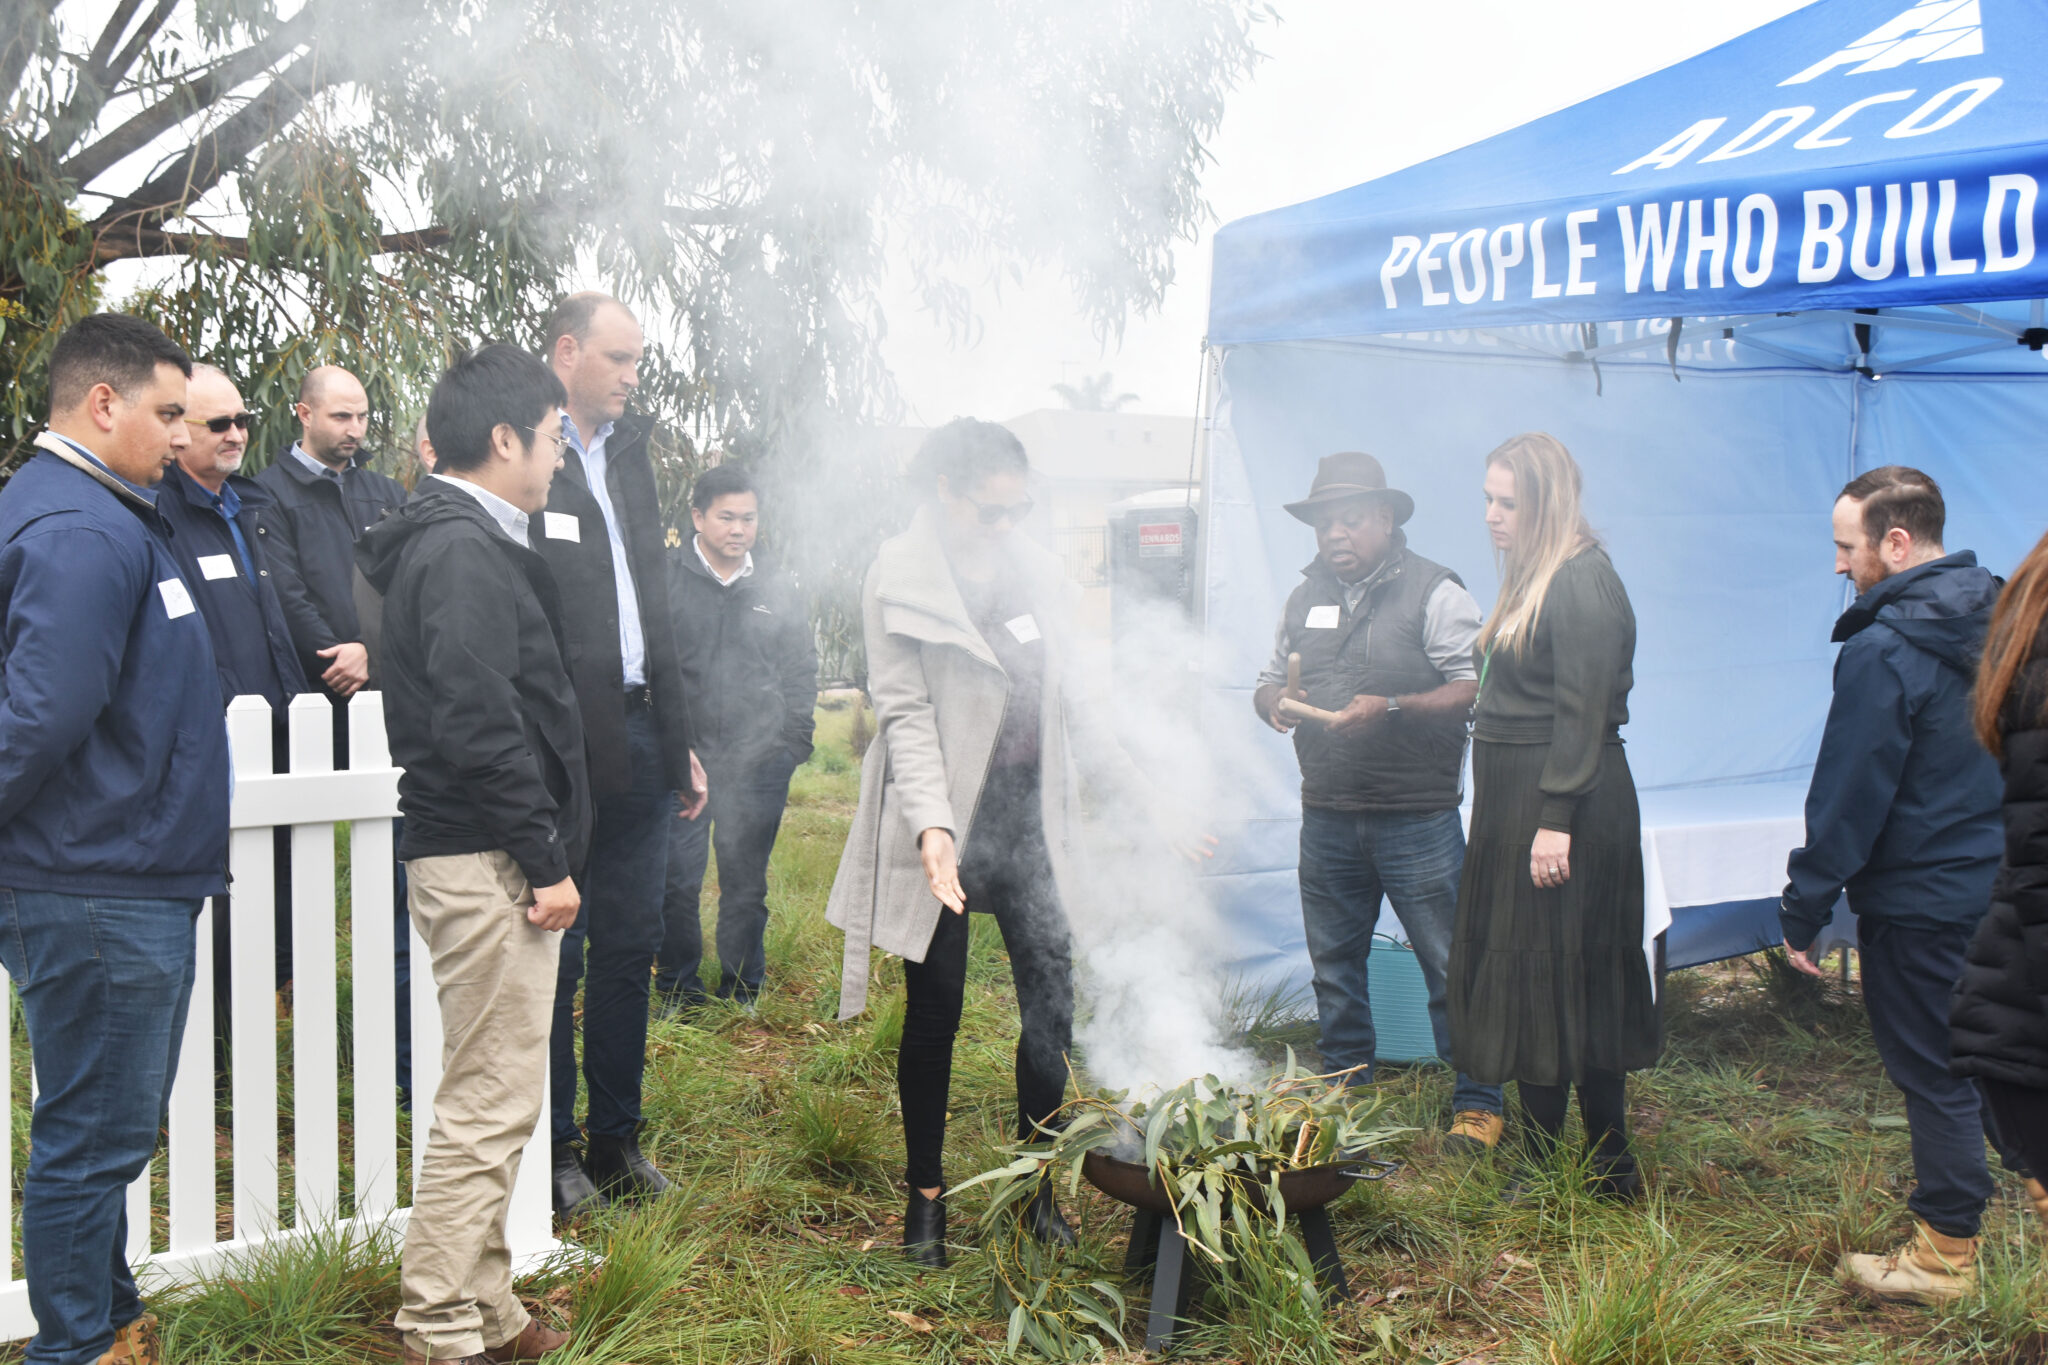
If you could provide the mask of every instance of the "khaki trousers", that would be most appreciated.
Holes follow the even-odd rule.
[[[408,861],[410,917],[430,951],[443,1025],[443,1072],[434,1099],[433,1121],[407,1227],[396,1322],[411,1350],[431,1360],[463,1358],[505,1345],[522,1332],[530,1319],[513,1291],[505,1222],[520,1159],[543,1106],[560,933],[536,929],[525,916],[535,896],[511,856],[495,851]]]

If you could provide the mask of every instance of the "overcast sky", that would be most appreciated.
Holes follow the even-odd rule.
[[[1218,223],[1328,193],[1458,148],[1663,68],[1803,6],[1802,0],[1422,0],[1276,0],[1283,22],[1263,29],[1259,45],[1269,58],[1230,100],[1204,186]],[[974,348],[954,348],[942,328],[921,313],[906,284],[885,300],[891,330],[886,349],[915,424],[932,425],[959,414],[1001,419],[1060,402],[1048,386],[1107,369],[1147,412],[1192,413],[1207,300],[1212,223],[1197,243],[1183,244],[1177,254],[1177,280],[1159,313],[1131,321],[1119,349],[1102,350],[1062,282],[1048,276],[979,297],[985,332]]]

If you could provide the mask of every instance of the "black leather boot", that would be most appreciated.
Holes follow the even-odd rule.
[[[554,1146],[552,1157],[552,1185],[554,1213],[564,1219],[573,1219],[605,1207],[608,1202],[593,1183],[573,1146],[564,1144]]]
[[[670,1188],[670,1183],[640,1151],[636,1136],[617,1138],[591,1133],[588,1137],[588,1170],[598,1189],[612,1200],[634,1202],[661,1194]]]
[[[943,1198],[928,1198],[914,1188],[910,1192],[904,1223],[904,1251],[911,1261],[935,1268],[944,1268],[948,1263],[946,1244],[946,1210]]]
[[[1635,1203],[1642,1198],[1642,1183],[1637,1163],[1632,1153],[1625,1151],[1616,1157],[1595,1157],[1594,1172],[1588,1182],[1589,1190],[1599,1198],[1619,1203]]]
[[[1050,1178],[1041,1178],[1038,1189],[1025,1207],[1023,1215],[1028,1232],[1037,1241],[1045,1245],[1057,1247],[1070,1247],[1076,1243],[1076,1235],[1059,1210]]]

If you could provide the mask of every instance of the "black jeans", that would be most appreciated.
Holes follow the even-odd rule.
[[[1596,1167],[1604,1174],[1618,1174],[1635,1170],[1634,1158],[1628,1147],[1627,1126],[1626,1077],[1620,1073],[1588,1071],[1576,1087],[1583,1126]],[[1559,1142],[1569,1103],[1571,1085],[1545,1086],[1518,1081],[1518,1094],[1530,1127],[1528,1133],[1530,1154],[1546,1160]]]
[[[651,710],[630,706],[626,722],[631,781],[627,791],[598,799],[584,876],[577,881],[583,897],[577,920],[562,938],[550,1048],[553,1140],[559,1146],[577,1141],[574,1002],[579,978],[584,979],[583,1072],[589,1091],[588,1129],[593,1135],[628,1138],[638,1131],[652,966],[662,937],[661,907],[668,848],[668,823],[675,820],[673,795],[666,787],[657,727]]]
[[[1912,1212],[1935,1230],[1953,1238],[1978,1235],[1982,1212],[1994,1189],[1985,1153],[1986,1134],[1981,1093],[1971,1081],[1950,1074],[1950,1003],[1975,926],[1962,924],[1923,928],[1859,916],[1858,937],[1864,998],[1874,1040],[1887,1076],[1905,1097],[1916,1186],[1907,1203]]]
[[[994,914],[1008,952],[1022,1023],[1015,1058],[1020,1140],[1053,1116],[1063,1102],[1071,1042],[1074,998],[1068,925],[1055,888],[1038,808],[1038,773],[1035,767],[992,771],[961,866],[961,884],[970,910]],[[907,1008],[899,1056],[898,1079],[905,1134],[907,1183],[914,1188],[944,1187],[942,1160],[953,1048],[962,1013],[969,942],[969,917],[943,909],[923,963],[906,962]]]
[[[2017,1086],[1981,1079],[1978,1084],[1986,1102],[1989,1129],[2008,1166],[2037,1180],[2048,1182],[2048,1090]]]
[[[716,948],[720,969],[719,996],[749,1000],[758,995],[765,978],[764,936],[769,914],[766,902],[768,866],[786,805],[789,783],[796,764],[787,750],[779,749],[745,763],[706,759],[710,793],[706,810],[695,820],[671,821],[663,914],[664,932],[655,978],[656,991],[694,1003],[705,998],[700,976],[704,949],[699,900],[709,857],[715,847],[720,885]]]

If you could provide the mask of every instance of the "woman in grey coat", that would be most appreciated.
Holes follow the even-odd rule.
[[[1150,805],[1149,789],[1077,690],[1065,684],[1069,587],[1058,558],[1013,532],[1031,509],[1026,452],[1012,433],[991,423],[961,418],[934,432],[920,451],[913,473],[931,493],[906,532],[882,545],[864,588],[865,641],[878,733],[865,758],[859,807],[828,904],[828,920],[846,932],[841,1018],[864,1009],[871,946],[904,958],[908,998],[898,1069],[910,1191],[904,1246],[914,1260],[945,1264],[942,1155],[953,1045],[962,1010],[970,910],[994,914],[1010,957],[1022,1022],[1016,1057],[1020,1139],[1051,1118],[1063,1100],[1074,1013],[1066,906],[1082,891],[1073,868],[1081,766],[1093,790],[1122,791]],[[1073,1238],[1047,1186],[1028,1207],[1028,1226],[1039,1239],[1066,1244]]]

